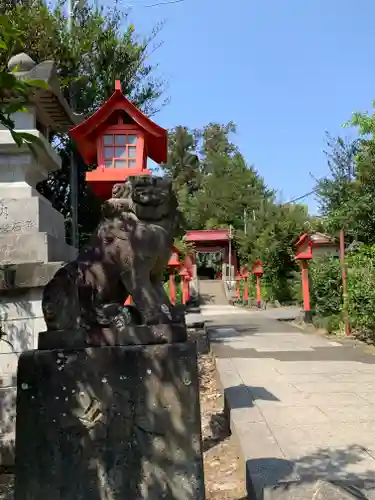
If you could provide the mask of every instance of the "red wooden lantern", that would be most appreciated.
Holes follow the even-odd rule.
[[[312,316],[310,302],[309,282],[308,261],[312,259],[312,248],[313,246],[312,241],[307,233],[303,233],[296,243],[297,250],[296,254],[296,258],[301,264],[301,270],[302,292],[303,296],[304,318],[305,322],[308,323],[312,321]]]
[[[253,272],[256,277],[257,291],[257,307],[260,308],[261,306],[261,292],[260,279],[263,275],[264,274],[262,262],[258,259],[257,259],[253,267]]]
[[[120,80],[115,82],[115,90],[111,97],[91,116],[83,122],[71,129],[69,133],[74,140],[81,155],[87,165],[98,164],[96,169],[86,173],[86,180],[98,196],[105,199],[110,198],[113,185],[118,182],[124,182],[128,176],[152,173],[147,169],[147,156],[157,163],[164,163],[167,159],[167,131],[156,124],[147,117],[125,97],[121,90]]]
[[[180,267],[179,254],[177,250],[173,247],[172,253],[170,258],[168,262],[168,267],[173,269],[179,267]]]
[[[176,269],[180,267],[179,256],[178,250],[173,246],[172,249],[172,253],[170,258],[168,262],[168,266],[170,273],[170,277],[169,281],[170,285],[169,287],[170,295],[170,300],[173,305],[177,304],[176,303],[176,291],[174,275]]]
[[[263,269],[263,265],[261,261],[258,258],[255,263],[253,267],[253,272],[256,276],[260,276],[261,277],[264,273]]]

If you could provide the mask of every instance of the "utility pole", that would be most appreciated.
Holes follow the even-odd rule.
[[[343,317],[345,332],[345,336],[350,336],[351,332],[350,321],[348,309],[348,295],[347,272],[345,260],[345,237],[344,228],[342,225],[339,235],[340,258],[343,294]],[[351,181],[350,169],[347,175],[347,182],[350,183]]]
[[[70,154],[70,173],[69,177],[70,181],[70,202],[71,224],[71,245],[78,249],[79,234],[78,233],[78,182],[76,166],[74,145],[72,139],[70,139],[70,145],[71,149]],[[67,27],[69,38],[69,43],[73,44],[72,36],[74,11],[75,4],[74,0],[68,0],[68,6]],[[72,82],[69,82],[69,103],[72,109],[74,110]]]
[[[246,236],[247,232],[247,211],[245,207],[244,212],[244,216],[243,214],[244,220],[244,233]]]
[[[229,261],[229,276],[230,286],[232,286],[232,227],[233,226],[229,225],[229,257],[228,255]]]
[[[345,331],[346,336],[350,336],[351,333],[349,316],[348,311],[348,294],[347,277],[345,259],[345,238],[344,229],[340,229],[340,259],[342,280],[343,292],[343,316]]]

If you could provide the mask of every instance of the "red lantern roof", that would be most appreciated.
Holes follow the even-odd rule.
[[[179,253],[176,247],[173,246],[172,249],[172,253],[170,258],[168,262],[168,267],[180,267],[181,264],[179,260]]]
[[[157,163],[165,163],[167,160],[167,130],[159,126],[146,116],[134,105],[125,97],[121,90],[121,85],[119,79],[115,83],[115,91],[107,101],[92,115],[84,121],[70,130],[69,134],[75,141],[82,157],[88,165],[96,163],[97,159],[97,138],[103,134],[106,127],[111,124],[111,118],[113,114],[120,112],[124,112],[134,124],[138,125],[144,132],[147,151],[148,156]]]
[[[314,247],[318,247],[322,248],[327,247],[338,246],[336,239],[328,235],[321,233],[317,232],[312,234],[304,233],[300,236],[298,240],[295,244],[296,248],[296,260],[311,260],[313,256],[312,251]]]
[[[257,259],[253,267],[253,272],[256,276],[260,276],[264,274],[263,267],[263,266],[262,262],[258,259]]]

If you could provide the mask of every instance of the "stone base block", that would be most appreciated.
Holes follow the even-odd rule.
[[[193,343],[155,346],[101,347],[96,348],[26,352],[21,355],[18,367],[17,417],[16,426],[16,471],[15,500],[38,500],[42,499],[67,500],[144,500],[204,500],[204,488],[196,347]]]
[[[65,242],[65,231],[64,218],[62,214],[52,207],[51,203],[41,196],[34,196],[29,198],[11,198],[7,197],[1,199],[0,214],[2,211],[2,217],[0,217],[0,235],[2,236],[10,234],[15,235],[31,233],[45,232],[57,238],[61,241]]]
[[[137,326],[129,326],[123,331],[114,331],[114,329],[106,328],[101,329],[96,332],[91,332],[84,338],[80,331],[79,333],[63,330],[48,331],[40,332],[38,338],[38,349],[43,350],[48,349],[69,348],[116,346],[147,345],[185,342],[187,339],[187,329],[185,325],[177,324],[163,324],[161,325],[147,326],[143,325]]]
[[[42,233],[16,234],[12,233],[4,235],[0,235],[0,262],[3,264],[32,263],[42,263],[74,260],[78,251],[59,239],[44,232]]]

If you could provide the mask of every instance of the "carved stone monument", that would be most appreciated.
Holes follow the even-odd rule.
[[[11,58],[8,65],[10,71],[17,69],[16,76],[21,79],[43,80],[49,87],[36,89],[30,96],[31,103],[27,112],[20,112],[13,115],[16,130],[29,133],[39,138],[44,147],[36,147],[35,157],[27,146],[18,147],[8,130],[0,127],[0,327],[4,336],[0,344],[1,396],[0,461],[1,465],[11,465],[13,461],[13,452],[15,409],[15,381],[18,356],[22,350],[36,348],[38,332],[45,328],[41,305],[43,288],[63,262],[75,257],[77,251],[65,243],[64,217],[53,208],[50,202],[40,195],[35,188],[37,183],[47,178],[49,173],[61,168],[61,160],[48,141],[51,132],[66,131],[77,121],[61,93],[54,63],[47,61],[37,65],[27,54],[20,54]]]
[[[205,500],[204,487],[196,345],[187,341],[185,319],[177,307],[172,306],[162,286],[163,273],[169,258],[174,235],[178,225],[177,203],[169,180],[140,175],[113,187],[112,198],[103,203],[102,218],[88,246],[82,250],[76,260],[60,269],[44,290],[43,310],[48,331],[40,333],[39,350],[23,353],[19,361],[18,374],[15,500],[50,498],[61,500]],[[123,305],[130,292],[134,303],[130,315]]]

